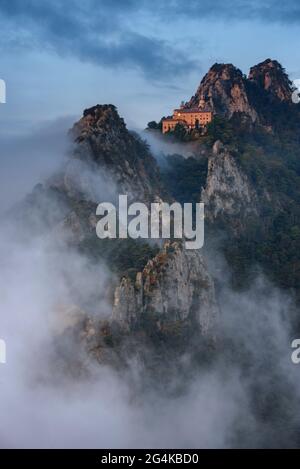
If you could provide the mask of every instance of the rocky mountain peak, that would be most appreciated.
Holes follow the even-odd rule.
[[[72,131],[75,137],[75,141],[79,142],[93,135],[101,135],[104,137],[109,138],[110,134],[113,132],[115,136],[127,136],[127,130],[123,119],[119,115],[115,106],[111,104],[98,105],[98,104],[90,108],[84,110],[82,118],[76,123],[74,125]]]
[[[248,116],[253,122],[258,118],[255,109],[249,103],[246,88],[246,79],[238,68],[231,64],[223,64],[215,63],[201,81],[196,93],[187,104],[187,107],[192,107],[199,106],[200,101],[204,101],[206,106],[212,109],[214,113],[222,115],[229,118],[236,112],[242,113]]]
[[[248,79],[237,67],[230,63],[215,63],[201,81],[199,86],[196,92],[189,101],[184,104],[184,108],[193,108],[198,107],[205,110],[210,110],[216,115],[229,119],[234,115],[240,115],[243,123],[248,122],[251,127],[253,123],[258,123],[263,126],[269,131],[274,124],[274,115],[286,109],[286,105],[292,104],[292,95],[294,88],[283,67],[278,61],[269,58],[264,61],[250,68]],[[278,107],[274,114],[274,105]]]
[[[116,107],[111,104],[106,104],[100,105],[99,104],[83,111],[83,115],[79,121],[75,123],[70,132],[75,144],[74,153],[75,158],[95,164],[112,177],[117,186],[118,190],[125,194],[129,194],[137,196],[142,200],[152,200],[160,194],[160,184],[159,171],[155,159],[151,154],[147,144],[134,132],[128,130],[124,121],[119,115]]]
[[[232,64],[230,63],[227,64],[223,63],[215,63],[210,69],[207,74],[208,78],[214,76],[224,80],[229,80],[233,81],[235,80],[239,81],[241,80],[243,76],[241,70],[240,70]]]
[[[269,58],[264,61],[250,68],[249,80],[255,83],[261,88],[283,101],[291,102],[292,84],[287,75],[283,67],[278,61]]]

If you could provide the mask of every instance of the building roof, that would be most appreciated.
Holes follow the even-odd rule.
[[[175,109],[174,112],[183,113],[202,113],[213,112],[210,110],[204,110],[197,107],[193,107],[195,108],[187,108],[179,109]]]

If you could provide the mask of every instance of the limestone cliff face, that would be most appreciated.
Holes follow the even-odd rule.
[[[291,98],[293,89],[292,84],[284,70],[281,64],[277,60],[266,59],[266,60],[250,68],[249,80],[260,88],[266,91],[269,95],[282,101],[290,103],[292,102]]]
[[[205,205],[205,216],[212,222],[219,220],[225,221],[230,219],[230,224],[233,230],[240,230],[249,216],[259,216],[260,210],[260,199],[258,194],[246,175],[238,165],[234,158],[225,146],[219,140],[214,144],[212,152],[208,160],[208,170],[206,186],[202,190],[201,199]],[[263,197],[269,197],[266,192]]]
[[[213,335],[215,331],[215,326],[218,310],[215,298],[214,285],[201,254],[196,250],[186,250],[180,243],[167,241],[158,255],[148,262],[143,271],[138,273],[134,281],[124,277],[115,291],[113,313],[113,319],[129,328],[142,319],[146,315],[155,315],[158,321],[196,321],[203,334]]]
[[[214,113],[222,115],[228,119],[235,113],[242,113],[250,118],[252,122],[256,121],[258,116],[254,108],[250,105],[247,94],[246,87],[246,80],[241,71],[231,64],[219,64],[215,63],[210,69],[208,73],[204,76],[196,93],[187,104],[187,107],[191,107],[198,106],[202,98],[205,103]]]

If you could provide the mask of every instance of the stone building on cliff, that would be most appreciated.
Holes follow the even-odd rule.
[[[198,107],[194,107],[188,108],[183,105],[178,109],[174,109],[173,115],[162,119],[162,133],[175,130],[175,125],[180,124],[184,126],[188,129],[191,129],[205,127],[212,119],[212,111],[205,105],[204,100],[200,100]]]

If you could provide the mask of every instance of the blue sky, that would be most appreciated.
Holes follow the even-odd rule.
[[[42,123],[66,116],[79,116],[83,109],[97,103],[114,103],[130,127],[143,128],[150,119],[158,119],[169,112],[184,99],[188,99],[194,92],[204,74],[214,62],[231,62],[248,74],[249,67],[269,57],[279,60],[293,79],[300,77],[300,53],[298,45],[300,28],[300,5],[298,1],[225,1],[191,0],[187,2],[174,0],[125,0],[121,1],[107,0],[0,0],[0,36],[1,60],[0,77],[7,82],[7,104],[0,107],[1,130],[0,135],[26,133]]]

